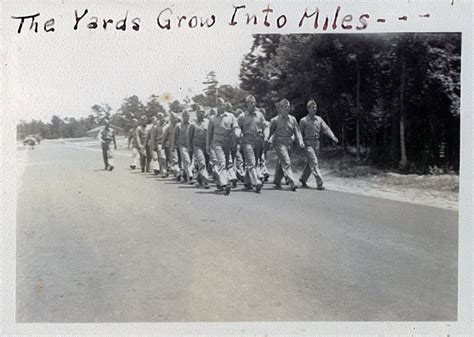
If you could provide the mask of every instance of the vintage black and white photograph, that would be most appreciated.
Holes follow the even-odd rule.
[[[121,4],[111,14],[77,5],[73,12],[74,39],[47,36],[47,15],[36,16],[40,32],[32,32],[34,19],[12,19],[17,41],[13,51],[16,94],[8,104],[16,107],[16,175],[17,183],[15,285],[15,318],[17,323],[203,322],[458,321],[459,205],[461,147],[461,103],[461,52],[464,38],[462,32],[294,33],[266,33],[212,34],[199,27],[181,39],[172,34],[180,25],[192,27],[191,13],[179,13],[179,7],[156,6],[164,26],[167,22],[172,28],[153,35],[133,7]],[[235,14],[235,20],[262,20],[243,11]],[[195,24],[202,26],[211,18],[198,16]],[[187,14],[178,22],[177,14]]]

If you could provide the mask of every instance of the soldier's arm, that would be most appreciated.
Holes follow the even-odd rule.
[[[213,120],[210,120],[208,124],[208,127],[206,141],[206,149],[210,149],[211,145],[213,140],[214,126]]]
[[[276,119],[272,119],[270,122],[268,137],[268,142],[271,142],[273,139],[273,135],[276,129]]]
[[[115,151],[117,148],[116,139],[116,135],[114,130],[113,135],[113,139],[114,147]]]
[[[265,118],[262,114],[262,132],[264,137],[264,141],[268,141],[268,140],[270,137],[270,132],[266,130],[268,129],[267,123],[265,123]]]
[[[194,126],[195,125],[191,124],[188,129],[188,147],[191,151],[193,149],[194,131]]]
[[[101,128],[98,133],[97,138],[102,144],[104,141],[102,133],[103,132],[103,128]]]
[[[166,144],[167,140],[168,142],[169,132],[170,126],[168,126],[170,125],[166,126],[163,132],[163,141],[162,139],[161,144]]]
[[[233,117],[233,132],[236,139],[239,139],[241,136],[241,131],[240,127],[238,123],[238,119],[235,117]]]
[[[299,127],[301,132],[302,137],[306,136],[305,135],[305,130],[306,124],[304,118],[302,118],[299,123]]]
[[[139,147],[143,147],[142,146],[140,138],[139,130],[138,126],[135,131],[135,136],[137,140],[137,143]]]
[[[300,147],[304,147],[304,144],[302,134],[300,129],[296,120],[297,119],[293,117],[293,131]]]
[[[321,125],[323,133],[333,141],[336,143],[338,142],[338,140],[335,136],[331,129],[329,127],[324,121],[325,120],[321,120]]]
[[[176,125],[174,128],[174,136],[172,140],[171,141],[171,148],[173,149],[178,147],[178,139],[180,131],[180,126],[181,125],[177,124]]]

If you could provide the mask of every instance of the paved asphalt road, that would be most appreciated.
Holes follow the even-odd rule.
[[[457,316],[457,212],[327,190],[277,191],[266,185],[261,194],[243,191],[241,185],[227,197],[208,190],[157,178],[128,169],[129,157],[117,156],[114,172],[103,171],[100,151],[44,142],[29,152],[18,201],[17,230],[17,322],[89,322],[226,321],[429,320],[455,320]]]

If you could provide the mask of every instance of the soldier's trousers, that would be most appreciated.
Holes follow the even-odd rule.
[[[167,174],[167,170],[166,157],[165,150],[161,144],[158,144],[156,148],[152,151],[152,155],[154,159],[158,164],[161,175],[164,176]]]
[[[254,143],[243,143],[243,150],[245,162],[246,167],[245,182],[254,185],[258,185],[262,183],[259,178],[259,174],[257,166],[257,157],[260,152],[260,144]]]
[[[236,180],[236,176],[235,174],[234,167],[231,156],[231,144],[214,144],[213,147],[216,158],[215,170],[216,172],[216,182],[218,186],[224,186],[228,185],[230,181]]]
[[[131,151],[132,153],[132,160],[130,164],[132,166],[137,167],[139,164],[139,151],[137,147],[132,147]]]
[[[282,144],[274,144],[274,148],[278,157],[279,161],[278,161],[275,173],[274,179],[274,183],[279,184],[284,176],[288,179],[290,185],[295,185],[295,180],[293,175],[289,153],[291,146],[286,145]]]
[[[209,171],[208,169],[209,174],[211,174],[214,179],[217,179],[217,175],[216,166],[217,160],[214,148],[212,147],[210,147],[208,157]]]
[[[207,171],[206,158],[205,150],[203,147],[195,146],[193,148],[193,157],[198,170],[198,181],[199,179],[204,183],[208,183],[209,181],[209,176]]]
[[[245,176],[244,165],[244,161],[242,153],[240,144],[237,144],[234,148],[232,152],[232,155],[234,164],[234,168],[236,175],[239,179],[243,178]]]
[[[181,157],[181,161],[182,169],[185,175],[188,179],[193,177],[192,176],[192,164],[191,159],[188,148],[184,146],[179,146],[179,152]]]
[[[262,140],[262,144],[259,147],[259,152],[257,158],[257,168],[258,168],[257,172],[259,176],[259,178],[264,177],[264,176],[269,174],[269,172],[266,166],[266,154],[265,147],[263,142]]]
[[[146,145],[145,150],[146,148],[146,172],[149,172],[151,167],[151,164],[153,160],[152,157],[152,153],[151,149],[149,145]]]
[[[179,174],[180,170],[178,163],[178,156],[177,151],[176,149],[172,149],[169,147],[165,147],[165,151],[166,161],[168,166],[168,170],[176,177]]]
[[[102,143],[102,152],[104,164],[106,169],[110,166],[113,166],[113,157],[112,144]]]
[[[146,167],[146,160],[147,162],[146,152],[145,148],[141,148],[143,149],[138,149],[139,153],[140,161],[140,165],[142,172],[144,172]]]
[[[301,181],[306,182],[309,178],[311,173],[314,175],[318,186],[322,186],[324,182],[320,172],[318,160],[319,152],[319,145],[307,145],[304,149],[305,157],[306,155],[307,162],[300,179]]]

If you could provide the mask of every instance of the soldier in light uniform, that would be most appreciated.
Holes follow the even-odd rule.
[[[254,186],[257,193],[260,193],[263,184],[258,177],[257,168],[257,157],[260,153],[260,149],[262,137],[265,133],[265,118],[261,112],[256,109],[256,102],[255,97],[250,95],[246,98],[247,110],[238,117],[238,124],[242,132],[241,145],[243,150],[246,169],[245,179],[246,187],[250,189]]]
[[[132,126],[130,130],[129,129],[128,144],[128,149],[131,149],[132,157],[130,165],[130,167],[133,171],[137,167],[139,163],[138,164],[139,153],[138,149],[135,145],[135,141],[134,143],[136,129],[138,126],[138,120],[134,118],[133,120],[132,118]]]
[[[297,187],[296,185],[291,166],[290,157],[289,153],[293,142],[292,135],[296,139],[300,148],[304,148],[304,145],[301,133],[297,122],[294,116],[289,115],[290,107],[290,102],[286,99],[282,100],[276,104],[278,113],[276,117],[272,118],[270,125],[270,139],[273,135],[273,146],[277,154],[279,160],[276,169],[274,180],[275,187],[281,189],[281,181],[284,175],[288,179],[291,190],[295,192]]]
[[[204,186],[207,190],[209,187],[209,180],[210,180],[207,169],[208,158],[206,152],[207,132],[209,121],[204,118],[205,114],[203,109],[199,107],[196,112],[196,120],[190,124],[188,132],[188,148],[192,150],[193,154],[193,158],[196,164],[198,170],[197,177],[198,182]]]
[[[324,181],[320,173],[318,159],[320,148],[320,138],[321,134],[324,134],[337,144],[338,140],[322,118],[316,115],[317,109],[317,104],[314,100],[310,100],[307,105],[308,114],[300,120],[300,127],[305,145],[304,151],[307,159],[307,163],[301,176],[300,181],[303,187],[308,187],[306,183],[311,173],[315,176],[318,190],[324,190]]]
[[[218,99],[217,115],[210,119],[208,128],[207,141],[207,149],[213,149],[216,157],[216,181],[218,190],[223,191],[226,195],[230,194],[231,188],[230,184],[236,185],[237,181],[231,156],[233,136],[240,137],[240,130],[234,115],[226,111],[226,102],[221,98]]]
[[[268,148],[269,132],[269,128],[270,122],[265,119],[265,128],[261,135],[261,139],[259,148],[260,152],[257,159],[257,163],[259,178],[264,181],[268,181],[269,176],[269,172],[266,166],[266,155]],[[266,116],[266,111],[262,108],[257,109],[262,113],[265,118]]]
[[[146,137],[147,117],[143,115],[140,119],[140,125],[138,125],[134,133],[134,137],[133,144],[134,148],[136,148],[139,154],[140,160],[141,172],[145,172],[146,164],[146,151],[145,147],[146,143]]]
[[[178,156],[175,141],[175,130],[176,126],[180,120],[173,112],[170,112],[170,121],[164,130],[162,143],[165,150],[165,153],[168,171],[170,171],[177,178],[179,177],[180,169],[178,165]]]
[[[181,158],[182,171],[183,172],[179,174],[182,175],[184,181],[192,183],[193,176],[192,171],[191,151],[188,147],[188,130],[190,125],[189,120],[189,112],[185,109],[182,114],[182,122],[178,123],[175,128],[175,144],[177,145],[179,153]]]
[[[152,167],[154,164],[151,147],[152,147],[151,134],[151,132],[153,128],[157,121],[157,119],[154,115],[151,119],[151,123],[147,125],[146,130],[146,138],[145,142],[146,156],[146,172],[150,172],[150,169],[155,169],[155,167]]]
[[[105,170],[112,171],[114,167],[113,162],[113,156],[111,144],[113,142],[115,151],[117,149],[115,136],[115,132],[110,126],[110,121],[105,118],[103,127],[100,130],[98,134],[98,139],[100,140],[102,149],[102,153],[105,166]]]
[[[164,131],[166,127],[166,123],[164,115],[161,113],[157,113],[157,119],[158,119],[156,124],[153,128],[151,132],[151,138],[152,152],[153,160],[158,163],[158,167],[154,172],[156,176],[160,173],[163,178],[168,176],[166,165],[166,159],[165,150],[163,146],[163,137]]]
[[[241,149],[240,141],[240,137],[237,137],[234,133],[233,137],[232,158],[234,165],[234,169],[236,173],[236,176],[238,180],[244,181],[245,174],[244,165],[244,161]],[[234,111],[234,115],[237,119],[238,118],[242,112],[242,110],[238,109]]]

